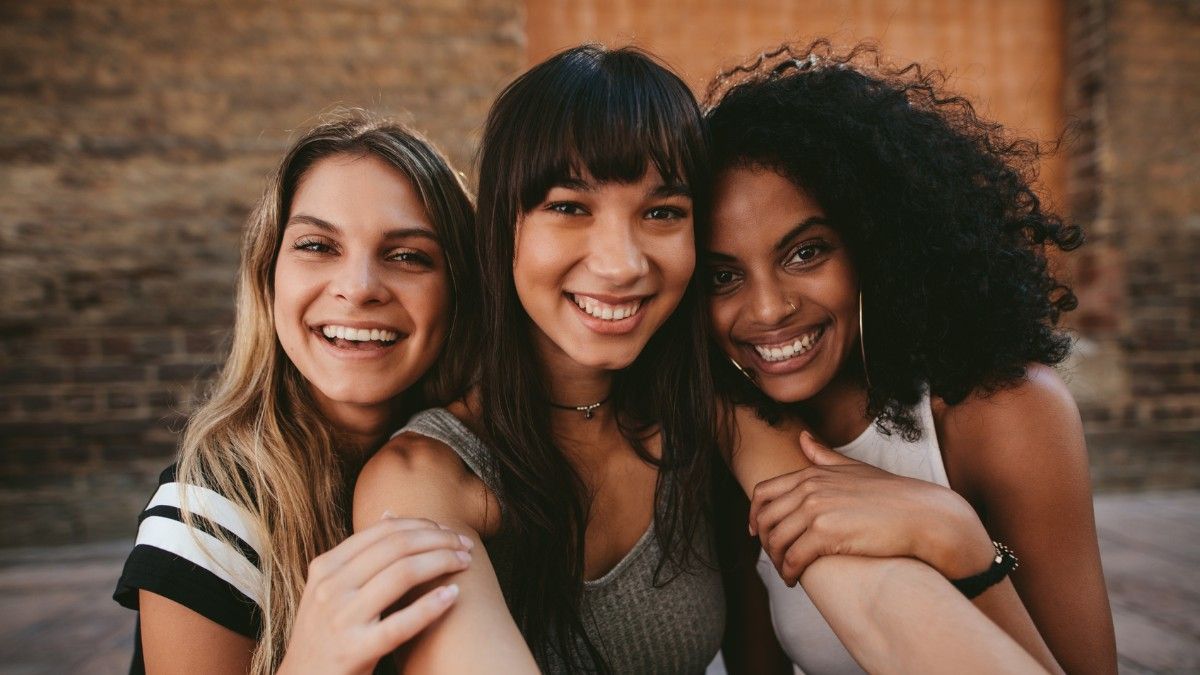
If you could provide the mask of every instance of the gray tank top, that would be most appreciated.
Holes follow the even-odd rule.
[[[652,524],[622,560],[598,580],[585,581],[581,612],[586,630],[614,673],[638,673],[655,674],[702,673],[719,650],[723,632],[725,612],[724,595],[718,571],[698,562],[672,579],[665,569],[662,578],[671,580],[663,586],[654,586],[654,572],[663,555]],[[503,507],[491,449],[450,411],[435,407],[415,415],[397,434],[411,432],[441,441],[454,450],[471,471],[481,479]],[[502,527],[498,534],[484,542],[503,590],[507,593],[510,581],[521,572],[513,567],[511,553],[520,543]],[[698,533],[698,550],[712,551],[711,527],[705,524]],[[567,672],[562,663],[541,663],[546,672]]]

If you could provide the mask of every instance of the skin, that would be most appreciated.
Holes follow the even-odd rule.
[[[765,169],[742,167],[725,171],[719,178],[714,220],[711,319],[717,344],[754,376],[757,387],[777,401],[803,404],[804,416],[774,428],[739,410],[738,424],[757,429],[757,441],[742,450],[743,457],[780,447],[765,481],[747,486],[753,497],[749,524],[786,582],[803,582],[806,568],[821,555],[909,556],[925,562],[949,579],[969,576],[988,568],[992,554],[991,536],[1011,546],[1021,558],[1021,568],[979,596],[974,603],[1049,669],[1061,665],[1069,672],[1114,672],[1115,646],[1096,540],[1084,442],[1077,409],[1061,380],[1048,366],[1030,365],[1022,383],[989,396],[974,395],[953,407],[934,397],[934,421],[952,489],[893,475],[838,455],[805,433],[806,428],[835,446],[850,442],[874,422],[865,415],[866,392],[859,371],[857,276],[847,248],[814,199],[781,175]],[[771,364],[752,345],[777,345],[816,331],[820,334],[809,352]],[[799,454],[805,467],[789,466]]]
[[[306,380],[321,411],[335,428],[360,442],[342,450],[357,457],[376,445],[395,424],[395,399],[434,363],[445,335],[449,284],[439,239],[407,177],[377,157],[334,156],[318,161],[303,178],[294,198],[275,265],[273,314],[280,344]],[[470,565],[472,541],[427,519],[405,519],[382,513],[358,532],[311,562],[298,613],[280,673],[369,673],[377,661],[440,617],[457,600],[457,586],[435,586],[384,618],[380,615],[418,585]],[[247,672],[255,643],[166,598],[144,591],[139,594],[144,655],[148,673]],[[320,329],[327,324],[395,331],[397,338],[391,345],[378,342],[365,345],[326,339]]]

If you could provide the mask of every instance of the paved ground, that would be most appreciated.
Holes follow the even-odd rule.
[[[1121,673],[1200,673],[1200,492],[1100,496],[1096,508],[1105,571],[1113,606]],[[0,551],[0,674],[9,675],[76,673],[120,673],[126,671],[131,650],[133,615],[110,601],[111,590],[130,543],[120,542],[59,548]]]

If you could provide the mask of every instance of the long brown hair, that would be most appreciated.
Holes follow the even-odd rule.
[[[509,607],[540,664],[562,661],[573,672],[605,669],[604,658],[586,636],[580,612],[583,589],[583,555],[588,503],[581,480],[555,442],[548,423],[551,411],[543,366],[529,339],[531,322],[515,290],[512,265],[518,216],[537,205],[555,182],[586,172],[599,181],[633,182],[653,167],[666,180],[688,186],[692,196],[698,242],[705,240],[710,175],[703,121],[692,94],[680,79],[648,55],[633,48],[614,50],[584,46],[564,51],[523,74],[502,92],[490,111],[481,148],[477,250],[485,283],[484,322],[489,338],[481,350],[481,422],[495,450],[505,525],[519,540],[512,567],[520,572],[504,582]],[[624,435],[644,460],[659,467],[653,527],[673,573],[690,563],[693,537],[707,504],[708,462],[714,455],[713,393],[705,353],[706,335],[701,287],[693,276],[678,306],[633,363],[615,375],[610,400]],[[655,460],[642,444],[656,429],[661,435],[661,457]]]
[[[341,542],[349,533],[347,482],[359,462],[347,462],[340,452],[338,433],[318,410],[305,380],[279,345],[272,317],[274,269],[293,197],[304,174],[322,158],[343,154],[376,156],[398,169],[411,181],[438,233],[448,264],[452,298],[476,292],[478,275],[469,244],[473,214],[470,198],[458,175],[431,143],[400,123],[377,119],[361,111],[348,111],[313,128],[296,141],[281,162],[247,224],[243,240],[236,299],[236,317],[229,354],[203,405],[191,416],[182,441],[177,476],[185,491],[190,485],[211,488],[244,509],[265,549],[259,553],[262,576],[262,632],[253,657],[252,673],[274,673],[284,654],[311,560]],[[406,396],[408,406],[445,402],[461,395],[472,373],[465,355],[473,353],[476,320],[467,314],[474,303],[454,302],[445,347],[436,364]],[[195,527],[186,492],[183,498],[185,522]]]

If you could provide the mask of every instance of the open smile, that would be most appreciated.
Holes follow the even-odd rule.
[[[791,336],[784,340],[772,342],[743,342],[744,350],[749,352],[757,362],[759,370],[769,374],[780,374],[793,372],[809,362],[821,344],[821,340],[828,327],[827,322],[800,334]]]
[[[407,335],[391,327],[383,326],[363,326],[357,327],[330,323],[313,326],[310,331],[319,336],[325,343],[340,353],[370,355],[379,354],[387,351]]]
[[[623,297],[601,296],[567,292],[563,295],[576,309],[584,325],[596,332],[604,334],[623,334],[632,331],[641,322],[642,310],[653,296],[631,296]]]

